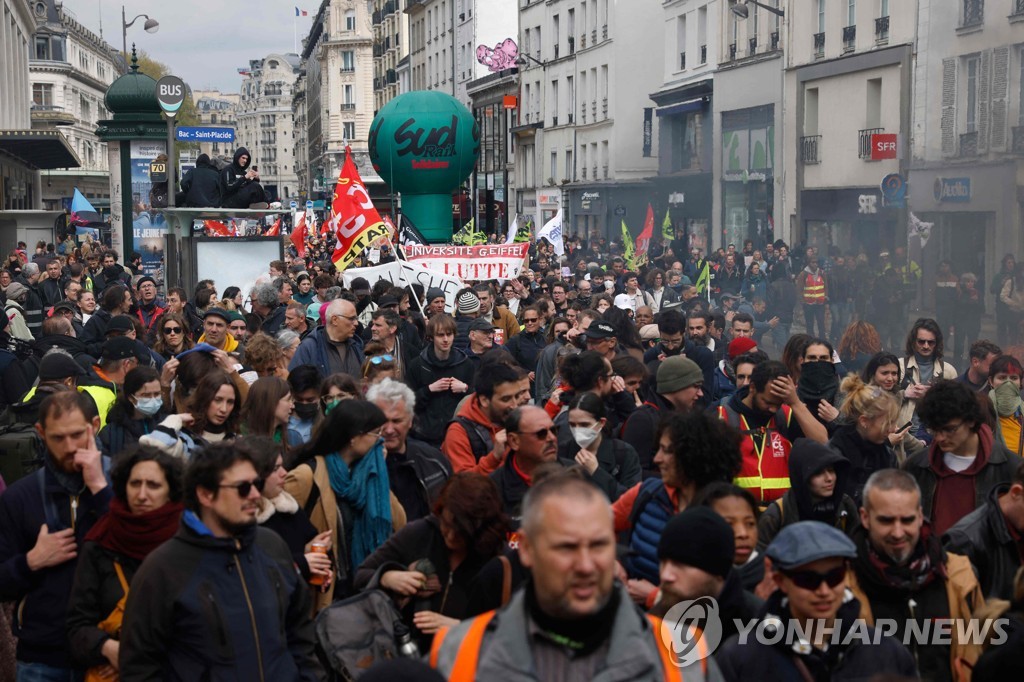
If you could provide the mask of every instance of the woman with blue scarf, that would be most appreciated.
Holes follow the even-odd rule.
[[[294,466],[285,479],[285,488],[307,512],[318,532],[331,531],[333,538],[331,553],[336,575],[334,582],[324,587],[316,599],[316,611],[322,609],[333,601],[351,595],[354,570],[395,532],[406,524],[405,511],[390,491],[380,428],[387,422],[384,414],[375,404],[362,400],[345,401],[344,409],[330,410],[314,439],[295,453]]]

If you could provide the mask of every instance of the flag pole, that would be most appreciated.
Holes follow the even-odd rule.
[[[409,284],[410,297],[415,298],[417,306],[421,314],[425,318],[427,317],[423,305],[418,296],[415,295],[415,289]],[[396,253],[401,261],[409,262],[407,256],[404,251],[403,245],[402,245],[400,240],[396,246]],[[399,240],[401,237],[399,231]]]

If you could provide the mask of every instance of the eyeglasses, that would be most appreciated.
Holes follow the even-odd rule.
[[[367,431],[359,435],[370,435],[378,438],[382,437],[383,427],[381,427],[373,431]]]
[[[947,425],[942,427],[932,428],[928,428],[926,429],[928,433],[934,436],[950,436],[957,432],[965,423],[963,421],[954,425]]]
[[[379,365],[384,362],[391,362],[395,360],[394,356],[390,354],[384,354],[371,357],[369,360],[373,365]]]
[[[823,581],[831,588],[835,588],[845,580],[847,569],[845,565],[843,565],[825,573],[807,570],[801,571],[782,571],[797,587],[805,590],[812,591],[817,590]]]
[[[527,324],[531,323],[535,323],[539,321],[539,318],[535,317],[533,318],[524,318],[524,323]]]
[[[934,346],[937,344],[937,340],[933,339],[925,339],[917,338],[915,342],[919,345],[928,346]]]
[[[245,481],[234,484],[220,484],[218,488],[231,488],[235,489],[241,498],[247,498],[250,494],[253,488],[262,493],[264,488],[265,480],[262,478],[258,478],[253,481]]]
[[[354,323],[358,320],[358,316],[356,315],[350,317],[345,315],[340,314],[332,315],[332,319],[334,317],[340,317]]]
[[[162,331],[166,334],[180,334],[183,332],[183,328],[179,327],[165,327]]]
[[[549,434],[555,437],[558,435],[559,427],[554,425],[553,426],[540,429],[534,432],[524,432],[522,431],[516,432],[522,435],[529,435],[539,440],[545,440],[548,438]]]

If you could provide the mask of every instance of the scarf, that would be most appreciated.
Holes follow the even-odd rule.
[[[385,461],[383,440],[381,437],[366,455],[349,467],[337,452],[326,457],[331,488],[338,497],[343,500],[356,511],[350,552],[353,569],[361,565],[364,559],[386,541],[392,531],[389,482]]]
[[[93,541],[105,549],[141,561],[160,545],[172,538],[178,529],[184,507],[181,502],[169,502],[154,510],[141,514],[133,514],[126,503],[116,497],[111,502],[109,512],[98,521],[86,536],[86,541]]]
[[[937,578],[946,578],[945,558],[939,538],[932,534],[930,526],[926,523],[922,525],[918,542],[910,558],[903,565],[896,565],[891,558],[876,551],[870,541],[866,532],[861,533],[861,545],[856,562],[860,564],[859,575],[864,575],[869,583],[885,590],[904,592],[916,592],[924,588]]]
[[[84,480],[80,472],[69,473],[60,469],[53,460],[51,456],[47,455],[44,459],[45,466],[58,482],[62,489],[72,496],[78,496],[82,494],[85,488]]]
[[[563,619],[550,616],[541,609],[532,584],[527,584],[525,591],[525,605],[529,617],[543,633],[545,637],[571,651],[573,658],[586,655],[598,649],[611,635],[621,598],[620,589],[616,583],[613,587],[607,603],[595,614],[586,618],[570,619]]]
[[[1024,402],[1021,397],[1021,393],[1011,381],[1006,381],[997,388],[989,391],[988,395],[996,409],[997,414],[1001,417],[1006,417],[1014,415],[1021,407]]]
[[[263,524],[267,521],[277,512],[284,514],[293,514],[297,512],[299,508],[298,502],[288,493],[283,490],[275,497],[271,498],[261,497],[259,501],[259,509],[257,513],[257,524]]]
[[[811,414],[817,417],[818,402],[823,399],[835,406],[839,383],[834,363],[828,361],[804,362],[800,368],[800,376],[797,388],[798,396],[806,405]]]

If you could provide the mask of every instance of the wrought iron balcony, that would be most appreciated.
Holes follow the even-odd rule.
[[[978,155],[978,132],[975,131],[960,134],[960,146],[959,148],[961,157],[974,157]]]
[[[749,38],[749,55],[753,55],[757,53],[756,52],[758,42],[756,37]]]
[[[775,31],[770,34],[770,46],[773,51],[779,49],[780,39],[780,33],[777,31]]]
[[[963,28],[977,26],[982,24],[984,20],[984,0],[963,0],[963,20],[961,26]]]
[[[854,25],[843,27],[842,36],[844,51],[851,51],[855,49],[856,37],[856,26]]]
[[[814,54],[815,58],[820,58],[824,56],[825,40],[825,32],[815,33],[813,39]]]
[[[820,155],[819,150],[822,135],[814,135],[812,136],[804,136],[800,138],[801,161],[808,165],[820,163]]]
[[[889,16],[875,18],[875,33],[876,41],[883,42],[888,41],[889,36],[890,20]]]
[[[707,64],[707,45],[700,45],[700,64]]]
[[[863,129],[858,131],[858,156],[862,159],[871,159],[871,139],[872,135],[879,134],[884,132],[884,128],[873,128],[869,129]]]

